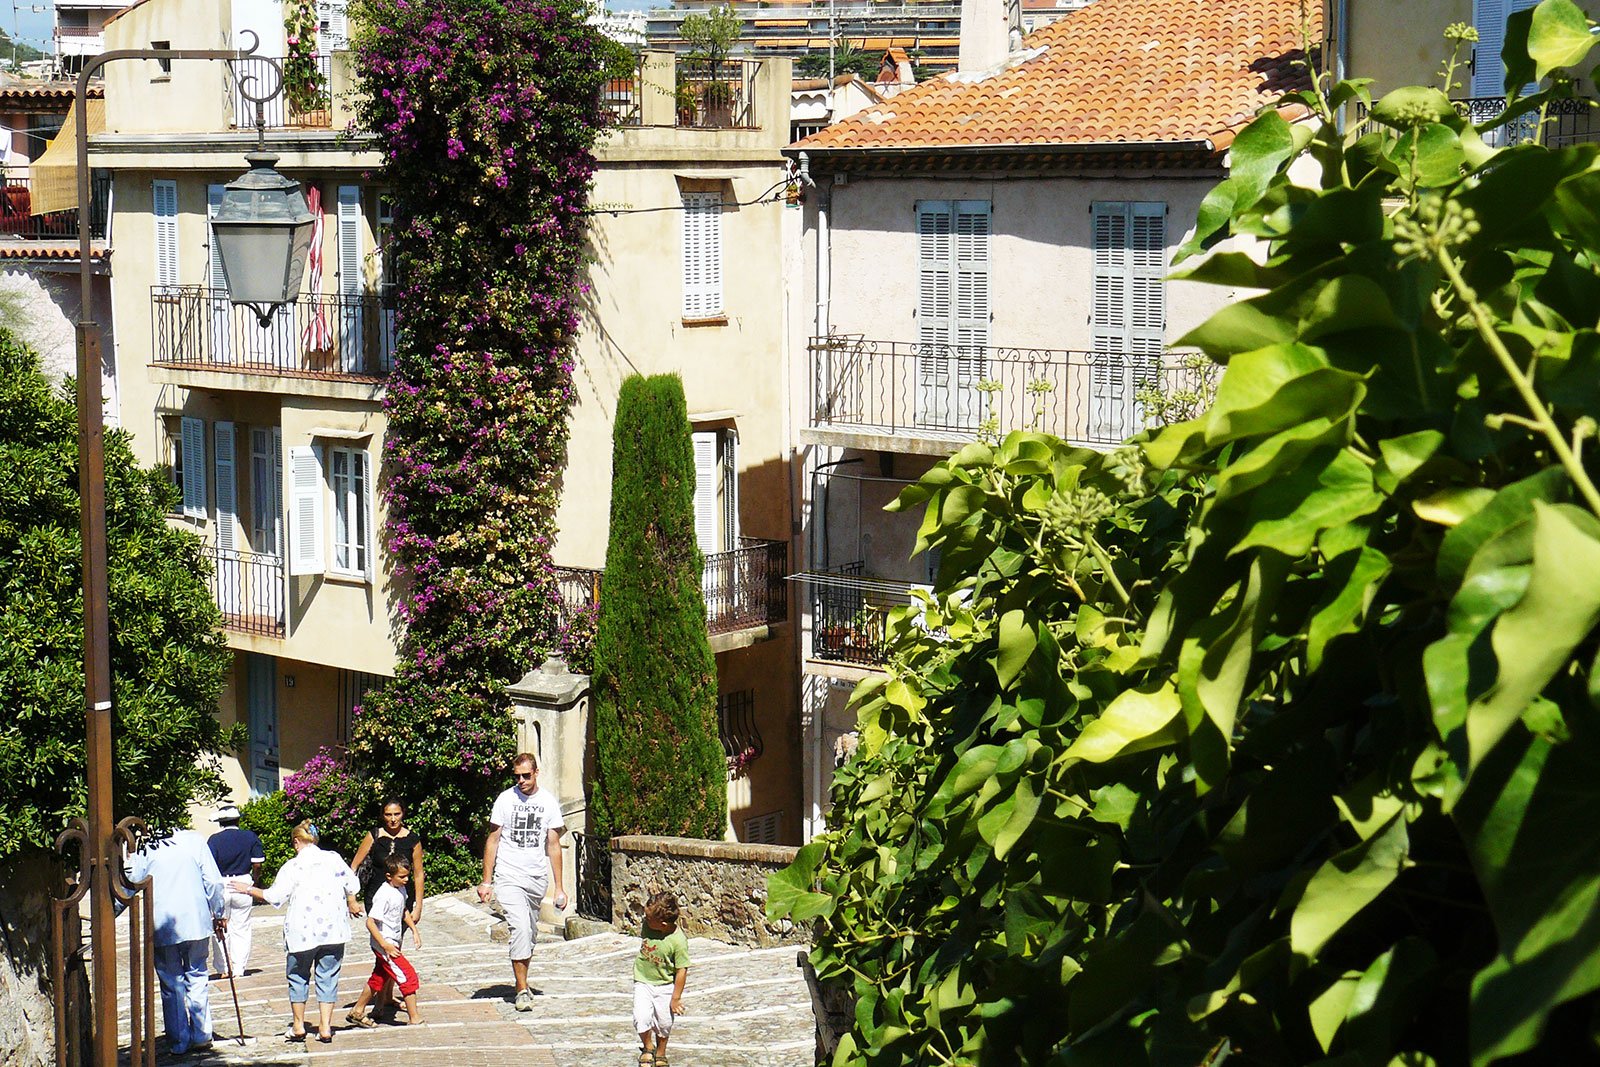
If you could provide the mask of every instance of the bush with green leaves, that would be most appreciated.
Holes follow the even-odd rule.
[[[36,353],[0,327],[0,855],[28,847],[49,847],[71,817],[84,815],[86,794],[83,636],[76,413],[70,394],[42,374]],[[160,470],[139,468],[124,431],[112,430],[105,435],[105,489],[114,747],[113,798],[116,817],[137,815],[156,829],[186,826],[190,804],[214,804],[225,792],[217,754],[240,739],[221,730],[214,712],[232,659],[220,635],[218,612],[205,583],[208,567],[198,538],[169,524],[165,516],[175,502],[173,487]]]
[[[269,884],[283,864],[293,857],[292,831],[293,823],[290,817],[287,799],[283,789],[256,797],[240,807],[239,827],[255,833],[262,842],[265,859],[262,869],[263,884]]]
[[[593,653],[593,702],[596,744],[596,779],[590,790],[590,819],[597,835],[654,834],[721,839],[726,827],[726,761],[719,739],[716,711],[717,671],[709,643],[702,586],[703,558],[695,539],[693,498],[696,476],[690,427],[681,379],[675,375],[631,376],[621,385],[615,416],[609,541]]]
[[[1362,81],[1320,85],[1257,118],[1233,142],[1231,176],[1204,202],[1184,277],[1256,290],[1181,339],[1226,367],[1209,410],[1105,458],[1029,433],[968,447],[903,493],[897,507],[925,509],[918,549],[942,548],[940,579],[921,618],[902,613],[889,676],[859,690],[860,747],[834,780],[830,829],[772,881],[771,911],[819,923],[813,963],[856,996],[855,1026],[836,1052],[835,1064],[1459,1064],[1592,1062],[1600,1013],[1600,837],[1589,814],[1600,807],[1600,499],[1592,456],[1600,406],[1600,143],[1544,148],[1536,132],[1598,43],[1571,0],[1546,0],[1507,26],[1507,113],[1474,129],[1438,89],[1402,88],[1373,103]],[[1369,104],[1373,128],[1340,131],[1337,108]],[[1260,239],[1261,256],[1212,248],[1234,234]]]

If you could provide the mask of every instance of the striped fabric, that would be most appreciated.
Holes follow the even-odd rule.
[[[315,220],[308,258],[308,275],[307,288],[312,298],[313,313],[308,316],[302,339],[302,345],[308,351],[328,351],[333,345],[333,336],[321,298],[322,292],[324,219],[320,189],[316,184],[310,184],[307,190],[307,205]]]

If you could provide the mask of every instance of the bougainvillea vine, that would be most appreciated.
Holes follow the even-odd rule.
[[[515,738],[503,690],[556,643],[558,601],[549,555],[572,397],[572,357],[595,140],[607,121],[600,104],[604,45],[586,21],[588,8],[575,0],[360,0],[352,5],[354,58],[361,87],[358,124],[373,135],[384,162],[376,178],[395,200],[398,220],[385,253],[394,257],[399,338],[385,405],[388,420],[384,464],[388,556],[398,592],[399,660],[395,682],[367,698],[353,729],[351,758],[364,773],[412,802],[409,821],[430,838],[430,849],[464,853],[487,813],[489,793],[500,787]]]

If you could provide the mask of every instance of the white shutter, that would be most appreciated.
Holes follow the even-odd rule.
[[[918,303],[916,419],[919,424],[941,426],[946,424],[951,411],[950,396],[953,353],[949,347],[955,343],[953,205],[947,201],[920,201],[916,204],[918,243]]]
[[[342,185],[338,188],[337,207],[338,281],[340,299],[340,336],[341,368],[347,373],[361,373],[362,310],[361,299],[364,289],[362,273],[362,240],[361,191],[359,186]]]
[[[202,519],[207,515],[205,424],[202,419],[186,416],[181,419],[181,443],[183,462],[183,513],[186,517]]]
[[[320,458],[315,447],[300,446],[290,449],[289,475],[291,482],[289,489],[291,535],[289,569],[291,575],[321,574],[324,570],[322,541],[323,527],[323,479]]]
[[[721,461],[723,508],[722,530],[725,547],[731,550],[739,545],[738,479],[737,433],[731,430],[720,435],[722,447]]]
[[[1473,24],[1478,32],[1479,42],[1474,46],[1472,73],[1470,81],[1471,94],[1475,97],[1499,97],[1505,95],[1505,72],[1503,56],[1506,23],[1510,14],[1535,7],[1538,0],[1473,0]]]
[[[685,192],[683,198],[683,318],[688,319],[714,318],[723,314],[721,194],[712,192]]]
[[[1131,284],[1129,254],[1129,204],[1125,202],[1097,202],[1092,205],[1092,242],[1091,349],[1097,352],[1127,352],[1130,346],[1128,315],[1129,291]]]
[[[1129,258],[1130,262],[1129,351],[1137,357],[1134,362],[1135,388],[1154,383],[1161,360],[1166,322],[1164,283],[1166,267],[1165,226],[1166,204],[1162,202],[1136,202],[1131,205]]]
[[[317,7],[319,23],[319,34],[317,50],[320,55],[348,49],[348,38],[346,4],[345,0],[319,0]]]
[[[703,554],[711,554],[721,550],[717,541],[718,527],[717,490],[718,477],[717,432],[694,432],[692,436],[696,479],[694,498],[695,533],[698,545]]]
[[[983,201],[957,201],[953,213],[954,235],[953,277],[955,282],[953,306],[957,367],[956,395],[953,400],[959,423],[964,426],[971,426],[982,416],[976,384],[987,377],[986,354],[990,332],[990,203]]]
[[[374,478],[368,454],[363,451],[360,455],[361,462],[360,466],[361,480],[360,489],[363,520],[363,570],[368,582],[374,580],[377,550],[376,543],[376,523],[374,509]]]
[[[179,284],[179,256],[176,181],[157,179],[152,182],[152,193],[156,256],[155,269],[156,284],[164,290],[171,290]]]
[[[216,509],[215,543],[218,548],[228,552],[236,551],[237,494],[236,457],[234,424],[230,421],[218,421],[213,426]]]

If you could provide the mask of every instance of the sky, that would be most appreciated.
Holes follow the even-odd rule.
[[[0,0],[0,23],[8,33],[27,43],[46,51],[50,51],[53,25],[53,0]]]

